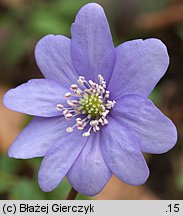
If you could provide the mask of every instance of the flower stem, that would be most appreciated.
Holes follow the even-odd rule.
[[[78,193],[74,188],[71,188],[71,189],[67,197],[67,200],[75,200]]]

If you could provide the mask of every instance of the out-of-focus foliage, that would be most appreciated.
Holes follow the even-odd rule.
[[[143,1],[139,1],[141,6],[140,6],[142,11],[145,12],[157,11],[162,9],[166,7],[166,6],[169,1],[165,0],[156,0],[152,1],[142,0]]]

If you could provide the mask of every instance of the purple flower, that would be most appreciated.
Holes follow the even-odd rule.
[[[36,116],[17,138],[9,149],[9,156],[24,159],[38,157],[44,157],[39,172],[38,178],[40,186],[43,191],[50,191],[56,188],[65,175],[73,187],[80,193],[91,196],[100,192],[113,174],[128,184],[137,185],[143,184],[149,176],[149,171],[142,152],[157,154],[167,152],[176,144],[177,134],[174,124],[155,107],[148,97],[157,83],[167,70],[169,59],[165,45],[159,39],[135,40],[124,43],[115,49],[106,17],[102,7],[95,3],[90,3],[81,8],[77,15],[74,23],[71,28],[71,40],[63,36],[48,35],[41,39],[36,46],[35,55],[37,63],[45,78],[46,79],[34,79],[7,92],[4,97],[5,106],[13,110],[31,115]]]

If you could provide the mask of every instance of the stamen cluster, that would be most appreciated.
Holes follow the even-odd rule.
[[[76,126],[78,130],[83,130],[89,125],[88,131],[83,133],[83,136],[90,136],[91,131],[96,132],[100,130],[100,125],[105,125],[109,123],[106,117],[109,113],[110,109],[114,106],[115,102],[108,99],[110,95],[110,92],[106,90],[106,83],[103,78],[100,74],[98,75],[99,83],[100,84],[94,83],[92,80],[86,81],[85,77],[79,76],[78,82],[79,86],[77,84],[73,84],[69,87],[72,92],[68,92],[64,95],[67,100],[69,107],[65,107],[61,104],[57,104],[57,110],[62,111],[64,116],[66,120],[76,117],[76,124],[73,126],[66,129],[68,133],[72,132]]]

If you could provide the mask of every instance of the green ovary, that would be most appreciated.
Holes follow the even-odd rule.
[[[104,105],[100,100],[98,96],[94,94],[88,95],[89,94],[85,94],[83,98],[81,98],[79,102],[82,106],[82,113],[83,111],[87,114],[91,115],[91,117],[95,117],[100,116],[101,112],[102,114],[102,110],[101,106]]]

